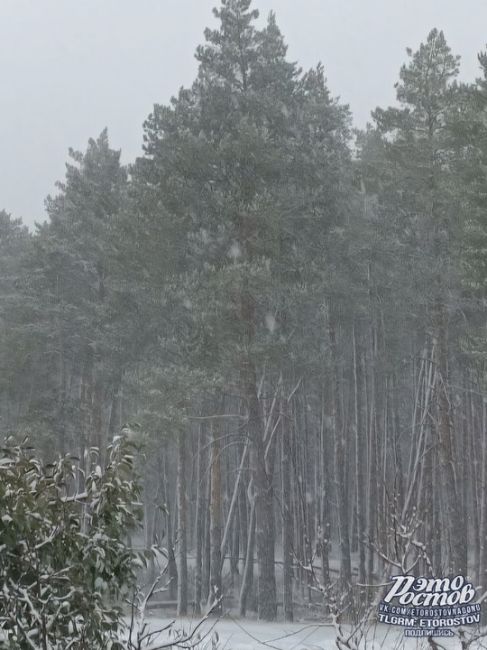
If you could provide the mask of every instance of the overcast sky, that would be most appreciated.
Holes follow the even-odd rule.
[[[143,121],[155,102],[164,103],[183,85],[190,85],[196,71],[194,48],[203,41],[203,28],[215,22],[210,9],[220,0],[0,0],[0,206],[30,225],[45,218],[44,197],[54,191],[54,181],[63,178],[68,146],[84,150],[89,137],[95,137],[107,125],[112,147],[122,149],[123,162],[130,162],[140,153]],[[350,104],[357,126],[364,126],[373,108],[394,102],[394,85],[408,45],[415,48],[433,26],[443,29],[451,48],[462,57],[462,78],[473,79],[478,75],[477,53],[487,43],[487,0],[293,0],[253,0],[264,18],[272,8],[289,46],[289,56],[305,68],[323,61],[331,91]]]

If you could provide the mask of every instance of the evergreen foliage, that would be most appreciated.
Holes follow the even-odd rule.
[[[487,54],[479,54],[480,78],[473,83],[459,83],[459,63],[441,31],[433,29],[400,69],[395,106],[376,109],[365,131],[353,132],[350,111],[329,91],[322,63],[305,72],[290,60],[274,13],[263,20],[249,0],[223,0],[214,13],[218,22],[195,52],[199,68],[195,80],[164,105],[156,103],[144,125],[143,155],[125,169],[104,130],[82,153],[71,151],[64,181],[46,202],[49,220],[32,234],[5,212],[0,213],[0,414],[3,429],[18,438],[28,433],[37,454],[9,446],[0,465],[1,544],[18,563],[1,565],[9,580],[4,627],[15,638],[36,627],[37,614],[52,631],[53,648],[65,634],[94,643],[113,638],[120,619],[104,597],[120,598],[120,589],[133,579],[132,555],[121,542],[120,532],[136,519],[126,506],[136,485],[118,473],[129,461],[122,446],[108,444],[121,429],[147,443],[142,494],[146,548],[162,540],[168,551],[169,592],[181,614],[230,596],[238,598],[241,615],[254,608],[261,619],[276,619],[282,599],[286,619],[292,620],[295,601],[334,615],[358,618],[375,593],[363,585],[381,584],[394,567],[427,575],[470,574],[487,590],[486,285]],[[83,475],[87,497],[63,502]],[[77,596],[66,610],[65,566]],[[31,572],[49,588],[49,600],[34,589]],[[59,452],[63,459],[48,467],[35,458]],[[68,615],[85,617],[77,632],[66,624]],[[81,459],[74,475],[68,451]],[[100,448],[100,460],[91,462],[91,447]],[[95,464],[115,468],[98,476]]]

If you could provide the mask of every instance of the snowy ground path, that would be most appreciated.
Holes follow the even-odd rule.
[[[332,625],[308,622],[296,623],[267,623],[227,616],[219,620],[207,619],[197,630],[201,640],[197,650],[211,650],[216,647],[220,650],[260,650],[266,648],[277,650],[337,650],[335,629]],[[369,629],[365,639],[357,648],[351,644],[350,649],[357,650],[431,650],[431,646],[426,639],[412,639],[404,637],[403,630],[389,626],[377,625]],[[199,620],[189,618],[178,618],[174,627],[188,635],[196,626]],[[436,638],[440,648],[450,650],[462,648],[459,638]],[[168,625],[173,618],[147,618],[151,629],[156,630]],[[175,637],[164,632],[156,640],[161,643],[167,642]],[[484,639],[482,644],[472,644],[468,650],[487,648],[487,643]],[[213,639],[217,639],[217,645],[212,645]],[[192,643],[197,640],[194,636]]]

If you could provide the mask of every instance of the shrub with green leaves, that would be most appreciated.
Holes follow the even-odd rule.
[[[87,649],[115,650],[121,647],[124,625],[120,603],[135,583],[136,571],[147,559],[127,544],[127,535],[141,524],[142,510],[139,501],[140,488],[135,477],[133,447],[123,438],[117,438],[109,449],[107,465],[104,470],[97,464],[98,454],[96,449],[90,450],[88,471],[82,472],[74,458],[67,456],[50,463],[41,462],[25,443],[19,446],[7,441],[0,453],[0,631],[7,648],[52,650]]]

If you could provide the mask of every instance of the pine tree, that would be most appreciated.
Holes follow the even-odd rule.
[[[392,184],[387,188],[389,209],[396,212],[405,252],[409,259],[404,258],[405,266],[410,268],[424,308],[420,312],[427,317],[417,325],[430,333],[435,365],[435,392],[436,410],[434,431],[434,448],[437,452],[450,550],[449,569],[459,574],[466,569],[466,547],[462,522],[459,480],[454,470],[459,451],[459,432],[454,430],[450,383],[449,363],[452,353],[448,335],[450,314],[455,305],[451,296],[458,268],[455,261],[459,231],[459,204],[454,192],[455,185],[452,174],[452,164],[455,154],[452,131],[459,100],[459,90],[455,81],[459,67],[459,58],[452,54],[441,31],[433,30],[415,53],[408,49],[410,63],[402,67],[396,88],[400,108],[378,109],[373,114],[380,132],[385,138],[386,159],[392,168],[391,177]]]
[[[5,432],[11,433],[16,430],[23,416],[30,409],[30,401],[28,396],[32,394],[31,386],[34,379],[34,370],[37,342],[28,330],[33,317],[32,311],[28,310],[23,293],[23,289],[28,280],[26,276],[26,265],[31,253],[32,237],[20,219],[14,219],[6,212],[2,210],[0,216],[0,418]]]
[[[50,364],[48,385],[51,392],[36,414],[37,419],[44,419],[47,428],[56,432],[56,446],[61,452],[80,442],[81,454],[93,443],[103,451],[107,444],[109,404],[117,390],[129,345],[129,331],[124,331],[120,318],[123,314],[122,296],[125,292],[122,269],[118,263],[116,244],[113,236],[122,205],[126,175],[120,164],[120,152],[110,149],[106,129],[96,141],[90,140],[86,153],[70,151],[71,163],[67,165],[65,182],[58,184],[59,194],[46,200],[46,206],[50,221],[37,229],[33,256],[29,263],[31,279],[27,291],[32,309],[39,308],[40,318],[38,324],[44,340],[44,365]],[[81,440],[74,440],[81,430]]]
[[[176,282],[175,301],[190,303],[193,322],[186,334],[192,337],[191,351],[179,327],[178,345],[191,366],[205,371],[209,380],[237,385],[248,417],[247,429],[250,440],[251,494],[255,503],[259,617],[269,619],[276,617],[276,596],[274,554],[273,452],[264,436],[265,425],[258,385],[265,364],[277,374],[282,368],[282,355],[288,344],[285,337],[295,324],[291,318],[279,344],[277,338],[268,345],[276,313],[287,313],[286,296],[291,285],[307,281],[303,270],[309,247],[305,241],[320,225],[320,237],[339,215],[340,173],[347,156],[347,113],[329,96],[321,66],[300,77],[300,70],[286,60],[286,48],[272,13],[262,31],[255,28],[256,12],[247,0],[224,0],[215,14],[221,23],[217,30],[205,30],[206,44],[198,48],[199,74],[191,89],[182,89],[170,106],[155,106],[145,125],[145,156],[134,166],[134,191],[141,197],[142,217],[151,233],[160,233],[161,243],[170,241],[171,272],[147,267],[150,275],[160,273],[159,281]],[[319,265],[319,252],[313,253]]]

